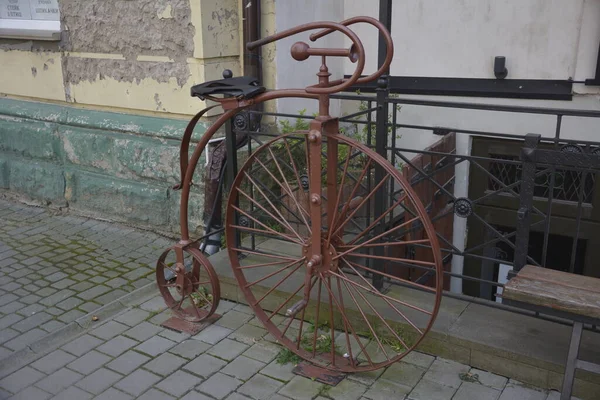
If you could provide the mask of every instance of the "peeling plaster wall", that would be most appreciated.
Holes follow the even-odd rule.
[[[190,87],[196,83],[222,78],[223,69],[231,69],[236,76],[240,75],[241,36],[238,0],[59,0],[63,33],[59,42],[0,39],[0,187],[44,204],[51,204],[164,231],[178,231],[179,193],[170,189],[179,179],[178,147],[188,117],[205,107],[205,103],[190,96]],[[197,185],[189,202],[193,229],[202,229],[202,185]],[[205,131],[209,121],[202,121],[196,128],[197,135]],[[200,162],[197,174],[201,174],[204,163]],[[213,110],[210,118],[221,111]]]

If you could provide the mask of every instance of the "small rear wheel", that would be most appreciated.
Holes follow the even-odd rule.
[[[209,260],[205,257],[197,247],[188,246],[182,249],[183,259],[178,262],[176,253],[179,249],[175,247],[167,249],[159,258],[156,269],[156,279],[159,290],[168,307],[176,316],[190,322],[199,322],[205,320],[213,314],[218,306],[220,295],[220,287],[217,275]]]

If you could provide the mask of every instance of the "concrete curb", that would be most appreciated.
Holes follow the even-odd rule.
[[[28,346],[0,360],[1,364],[0,369],[0,379],[5,377],[56,349],[77,337],[100,325],[109,321],[114,317],[126,310],[135,302],[143,298],[148,297],[155,293],[156,289],[156,282],[151,282],[117,299],[110,302],[96,310],[81,317],[61,328],[32,343]],[[93,321],[92,316],[97,316],[99,321]]]

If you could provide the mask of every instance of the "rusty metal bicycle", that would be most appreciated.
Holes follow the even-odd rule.
[[[241,167],[230,189],[226,209],[225,232],[231,271],[245,300],[271,335],[291,352],[317,366],[340,372],[369,371],[400,360],[420,343],[432,326],[439,310],[443,286],[442,259],[434,228],[425,208],[403,175],[383,157],[365,145],[341,133],[339,119],[329,115],[330,95],[350,89],[353,85],[377,80],[390,65],[393,55],[393,40],[382,24],[371,17],[357,17],[340,22],[312,22],[248,44],[251,49],[300,33],[317,30],[308,37],[313,42],[335,31],[344,34],[351,42],[350,48],[315,48],[304,42],[295,42],[290,55],[299,62],[315,56],[321,59],[317,84],[301,89],[285,89],[266,91],[250,78],[232,78],[204,83],[193,88],[192,95],[217,102],[224,110],[189,154],[190,141],[194,127],[208,109],[201,111],[190,122],[183,136],[180,155],[181,181],[176,188],[181,190],[181,240],[159,258],[156,274],[158,286],[167,304],[174,313],[187,321],[198,322],[210,317],[217,307],[220,296],[218,277],[209,259],[201,253],[199,241],[190,237],[188,214],[190,190],[194,172],[209,141],[221,126],[242,109],[270,100],[293,97],[312,99],[318,102],[318,111],[308,130],[278,135],[254,149]],[[367,23],[377,28],[387,43],[387,59],[374,74],[363,76],[365,53],[362,42],[349,27],[357,23]],[[344,57],[357,65],[350,78],[331,80],[327,65],[327,57]],[[395,190],[384,212],[371,218],[373,201],[385,185]],[[422,268],[429,283],[399,277],[392,269],[401,267]],[[398,289],[392,293],[376,289],[370,280],[373,275],[394,283]],[[419,260],[405,255],[408,245],[420,247]],[[382,223],[384,216],[398,215],[392,225]]]

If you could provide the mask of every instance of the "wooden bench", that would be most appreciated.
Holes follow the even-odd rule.
[[[578,358],[580,344],[584,323],[595,325],[600,325],[600,279],[588,277],[532,266],[526,266],[505,285],[502,296],[503,303],[574,321],[566,364],[562,389],[561,400],[570,400],[574,381],[575,370],[580,369],[600,374],[600,365],[584,361]]]

